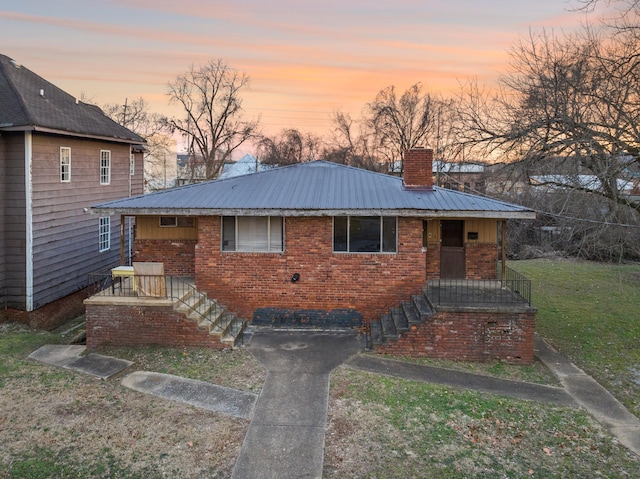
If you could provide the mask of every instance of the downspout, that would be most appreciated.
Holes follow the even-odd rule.
[[[506,240],[507,242],[506,227],[507,223],[506,219],[502,219],[501,237],[501,241],[502,245],[501,252],[501,278],[504,282],[506,275]]]
[[[122,266],[126,265],[125,260],[125,234],[124,236],[125,230],[125,216],[121,214],[120,219],[120,265],[123,265]]]
[[[34,308],[34,294],[33,285],[34,281],[33,272],[33,219],[32,176],[32,153],[33,149],[32,140],[32,131],[25,131],[25,162],[24,166],[25,170],[25,231],[25,301],[26,311],[31,312]]]
[[[131,261],[132,255],[132,231],[131,218],[128,218],[127,225],[127,236],[128,250],[127,255],[128,261]],[[128,176],[129,180],[129,197],[133,196],[132,195],[132,186],[131,163]],[[130,162],[133,161],[134,171],[135,173],[135,155],[130,146]],[[121,256],[121,265],[126,265],[127,263],[123,262]],[[121,221],[123,221],[125,217],[121,217]]]

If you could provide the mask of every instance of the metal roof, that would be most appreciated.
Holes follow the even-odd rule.
[[[0,53],[0,130],[34,130],[74,135],[137,144],[145,144],[144,139],[107,117],[99,107],[79,101],[75,98],[8,57]]]
[[[313,161],[231,178],[216,180],[104,203],[93,207],[92,212],[104,214],[146,215],[157,214],[190,215],[279,215],[286,216],[363,215],[485,217],[498,218],[534,218],[536,213],[523,207],[484,197],[437,187],[427,190],[409,190],[404,188],[402,178],[324,161]]]

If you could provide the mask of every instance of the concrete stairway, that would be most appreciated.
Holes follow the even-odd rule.
[[[234,348],[239,340],[241,340],[246,326],[246,321],[238,317],[214,300],[207,297],[207,295],[199,291],[194,287],[187,290],[176,301],[174,308],[183,314],[190,320],[194,321],[199,329],[206,330],[212,335],[219,337],[221,343],[228,344],[230,348]]]
[[[390,309],[389,313],[382,315],[380,319],[371,322],[371,342],[374,349],[376,345],[380,345],[398,339],[402,333],[409,331],[412,327],[423,323],[434,315],[434,311],[428,299],[424,290],[419,294],[412,296],[410,300],[401,303],[398,307],[394,307]]]

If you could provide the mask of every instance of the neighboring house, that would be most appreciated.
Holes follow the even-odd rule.
[[[6,56],[0,54],[0,195],[2,202],[0,214],[0,297],[3,305],[0,318],[24,321],[35,327],[50,328],[83,311],[90,272],[119,263],[121,227],[132,225],[132,219],[122,226],[119,217],[97,216],[87,213],[89,206],[95,202],[141,194],[143,186],[142,138],[107,118],[98,107],[81,102]]]
[[[481,163],[467,162],[452,162],[434,161],[433,172],[436,177],[436,184],[441,187],[472,193],[484,194],[486,190],[485,165]]]
[[[447,305],[443,293],[462,284],[469,300],[476,287],[504,292],[507,286],[496,279],[501,276],[499,234],[509,219],[533,219],[536,213],[522,207],[432,185],[432,150],[416,149],[405,152],[404,179],[325,161],[302,163],[247,175],[208,182],[142,196],[103,203],[91,208],[98,215],[135,216],[137,228],[134,249],[136,262],[163,263],[165,274],[193,278],[196,288],[238,316],[257,325],[359,328],[368,333],[376,350],[399,354],[481,359],[496,357],[523,363],[532,361],[535,310],[519,297],[519,305]],[[185,325],[167,304],[148,302],[146,297],[111,300],[112,289],[87,300],[87,345],[92,348],[101,344],[206,344],[206,338],[191,339]],[[210,342],[211,347],[224,347],[236,340],[221,331],[221,339]],[[200,321],[200,330],[225,330],[213,320]],[[166,310],[140,313],[145,304]],[[405,304],[418,295],[415,306]],[[398,318],[399,306],[406,311]]]
[[[228,178],[253,173],[264,171],[274,168],[273,166],[263,164],[254,156],[246,153],[241,159],[235,162],[225,164],[219,178],[220,179]]]

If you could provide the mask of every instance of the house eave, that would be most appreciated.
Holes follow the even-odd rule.
[[[0,131],[28,131],[45,133],[89,139],[137,145],[143,145],[147,142],[133,139],[115,137],[76,132],[45,127],[34,125],[22,125],[20,126],[0,126]]]
[[[433,218],[468,218],[491,219],[520,219],[531,220],[536,218],[536,213],[532,211],[476,211],[452,210],[362,209],[337,209],[323,210],[281,209],[254,209],[236,208],[214,209],[186,208],[111,208],[93,207],[89,211],[94,214],[107,215],[140,216],[266,216],[301,217],[352,216],[387,216]]]

